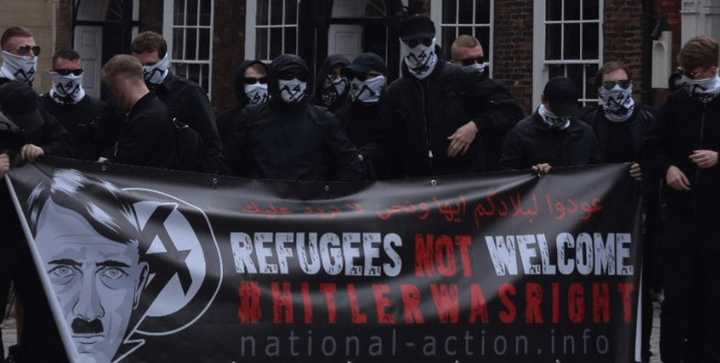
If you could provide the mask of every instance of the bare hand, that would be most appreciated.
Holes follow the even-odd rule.
[[[630,176],[636,181],[642,181],[642,172],[639,164],[637,163],[632,163],[631,167],[630,168]]]
[[[543,163],[532,166],[533,171],[539,175],[537,176],[541,176],[547,174],[548,174],[551,169],[551,165],[547,163]]]
[[[692,155],[689,156],[689,159],[700,168],[704,169],[709,168],[717,164],[718,158],[718,152],[711,150],[694,150]]]
[[[456,130],[452,135],[447,138],[452,141],[451,142],[447,150],[447,157],[453,157],[465,154],[474,140],[478,131],[477,127],[473,121],[470,121]]]
[[[676,190],[681,191],[690,191],[690,183],[686,176],[680,169],[673,165],[671,165],[668,169],[666,173],[666,181],[669,186]]]
[[[10,163],[9,158],[7,154],[0,154],[0,178],[4,177],[5,174],[9,171],[10,167]]]
[[[20,154],[22,159],[28,162],[33,162],[40,156],[44,155],[43,149],[35,145],[31,144],[25,144],[20,150]]]

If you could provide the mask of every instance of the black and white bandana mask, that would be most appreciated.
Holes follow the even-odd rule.
[[[485,74],[489,65],[485,62],[483,63],[476,63],[463,67],[466,67],[474,69],[478,71],[482,74]]]
[[[323,105],[327,107],[333,104],[339,97],[343,95],[347,88],[348,84],[348,80],[344,77],[337,76],[331,75],[326,75],[323,81],[322,92],[321,97]]]
[[[305,92],[307,87],[307,82],[303,82],[296,78],[291,80],[279,80],[279,89],[280,95],[283,101],[287,103],[296,103],[300,101],[305,96]]]
[[[0,69],[0,76],[13,80],[17,80],[28,83],[31,87],[35,79],[38,57],[21,56],[10,53],[6,51],[2,51],[3,63],[2,67]]]
[[[143,73],[145,81],[151,84],[156,85],[161,84],[169,72],[168,68],[170,64],[169,54],[167,52],[163,59],[152,65],[147,66],[143,66]]]
[[[565,117],[563,118],[559,117],[547,109],[544,104],[541,104],[538,110],[538,112],[542,119],[545,124],[551,129],[560,130],[564,130],[570,126],[570,117]]]
[[[600,101],[607,119],[614,122],[623,122],[628,120],[634,112],[635,104],[633,97],[632,99],[633,87],[631,83],[627,89],[623,89],[617,84],[610,91],[601,86],[599,90]]]
[[[244,91],[246,96],[247,104],[258,104],[267,102],[268,96],[267,84],[261,84],[259,81],[253,84],[244,85]]]
[[[50,74],[52,76],[54,85],[50,91],[50,95],[53,100],[60,104],[66,105],[79,103],[85,95],[85,92],[82,86],[83,75],[72,75],[72,74],[65,76],[59,74],[51,71]]]
[[[353,79],[351,83],[351,87],[349,95],[352,102],[373,103],[378,102],[385,87],[385,77],[381,75],[372,78],[368,78],[364,81],[361,81],[356,78]]]
[[[413,48],[401,41],[401,54],[403,55],[404,61],[410,73],[420,80],[427,78],[431,74],[438,62],[438,57],[435,51],[436,41],[434,37],[431,46],[426,46],[423,44],[419,44]]]
[[[707,103],[714,99],[720,92],[720,77],[717,76],[698,80],[691,79],[685,76],[682,77],[684,83],[682,86],[689,95],[694,99],[702,103]]]

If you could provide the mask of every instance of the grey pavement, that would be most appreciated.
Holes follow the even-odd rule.
[[[660,311],[658,303],[654,303],[653,306],[654,314],[651,337],[651,351],[653,355],[650,360],[650,363],[661,363],[659,355],[659,337],[660,321],[659,317]],[[11,317],[1,324],[3,344],[5,349],[5,353],[6,355],[8,346],[15,344],[17,340],[15,319]]]

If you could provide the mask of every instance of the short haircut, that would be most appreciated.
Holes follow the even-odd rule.
[[[691,39],[683,46],[677,57],[678,64],[687,71],[691,72],[698,67],[705,68],[718,65],[719,49],[718,42],[714,39],[708,36],[699,36]]]
[[[598,71],[595,77],[594,82],[595,88],[598,89],[602,86],[603,82],[603,77],[607,74],[611,73],[618,70],[622,70],[627,74],[628,80],[632,80],[632,73],[625,63],[618,61],[609,61],[602,66]]]
[[[55,53],[52,58],[52,65],[54,68],[57,61],[57,60],[61,58],[73,61],[80,59],[80,55],[76,51],[71,49],[64,48],[55,52]]]
[[[160,34],[152,31],[145,31],[136,36],[131,45],[131,51],[136,54],[150,53],[156,51],[160,59],[164,58],[167,52],[167,43]]]
[[[76,170],[70,169],[59,169],[54,172],[51,183],[42,183],[35,187],[28,198],[28,220],[33,236],[37,236],[38,223],[42,213],[48,202],[52,202],[58,206],[69,209],[81,215],[98,234],[113,241],[125,244],[140,243],[140,226],[136,212],[131,201],[124,197],[120,189],[108,182],[94,177],[88,177]]]
[[[113,85],[115,81],[118,77],[122,77],[135,81],[144,82],[142,63],[135,57],[127,54],[119,54],[111,58],[102,68],[103,77],[103,82],[109,85]]]
[[[451,48],[451,52],[453,53],[457,52],[460,48],[473,48],[481,45],[478,39],[470,35],[465,34],[461,35],[453,41]]]
[[[13,26],[5,30],[0,41],[0,46],[3,50],[7,50],[5,48],[6,44],[10,38],[17,37],[33,37],[32,32],[28,28],[20,26]]]
[[[257,72],[264,75],[267,75],[267,66],[263,64],[265,63],[260,62],[256,62],[251,64],[246,68],[248,69],[252,68],[253,69]]]

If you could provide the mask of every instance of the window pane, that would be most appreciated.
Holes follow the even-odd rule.
[[[457,0],[446,0],[442,2],[443,4],[443,23],[453,24],[457,22]]]
[[[446,59],[451,59],[451,46],[455,39],[457,38],[456,33],[456,27],[443,27],[441,31],[442,35],[443,53]]]
[[[599,59],[598,52],[599,54],[599,25],[595,23],[591,23],[589,24],[583,24],[583,39],[582,46],[583,50],[582,59]]]
[[[594,78],[597,73],[598,69],[598,64],[590,64],[585,67],[586,69],[586,75],[588,91],[587,94],[589,99],[595,99],[599,96],[597,94],[597,90],[595,87],[594,82]]]
[[[584,82],[584,66],[580,64],[568,64],[567,67],[567,77],[573,80],[577,88],[581,93],[584,88],[583,86]]]
[[[184,25],[184,18],[185,0],[175,0],[173,10],[173,25]]]
[[[268,46],[268,29],[256,29],[256,59],[262,59],[266,60],[270,59],[269,55]]]
[[[474,36],[473,28],[471,27],[458,27],[458,36],[463,34],[470,35]]]
[[[273,58],[282,54],[283,52],[282,44],[283,40],[283,33],[281,28],[271,28],[270,31],[270,57]]]
[[[286,27],[285,30],[285,53],[293,54],[297,54],[297,29],[294,27]]]
[[[557,60],[561,59],[561,34],[562,26],[559,24],[550,24],[546,26],[546,60]]]
[[[564,0],[565,9],[564,16],[564,20],[580,20],[580,0]]]
[[[184,30],[176,28],[173,31],[173,36],[172,59],[184,59]]]
[[[583,20],[599,20],[599,7],[598,0],[583,0]]]
[[[283,20],[283,0],[270,0],[270,25],[281,25]]]
[[[200,24],[205,26],[209,26],[210,25],[211,15],[211,0],[201,0],[201,9]]]
[[[188,74],[187,78],[193,81],[194,82],[199,83],[200,68],[200,64],[188,64]]]
[[[580,24],[564,24],[564,40],[563,55],[563,59],[580,59]]]
[[[187,21],[187,25],[193,25],[193,26],[197,25],[198,21],[198,0],[188,0],[187,3],[187,15],[186,17]]]
[[[186,41],[185,58],[183,59],[190,60],[197,60],[197,29],[186,29]]]
[[[553,77],[560,76],[565,76],[565,67],[561,65],[550,65],[549,68],[549,79],[552,79]]]
[[[209,79],[210,81],[209,72],[209,66],[205,64],[201,66],[201,82],[200,84],[203,89],[206,93],[209,93]]]
[[[475,24],[490,24],[490,0],[476,0],[475,19]]]
[[[199,50],[199,60],[210,60],[210,42],[212,41],[210,33],[210,29],[200,29]]]
[[[481,45],[483,49],[484,55],[486,59],[490,59],[490,31],[488,27],[475,27],[475,37],[479,40]]]
[[[269,0],[257,0],[256,25],[268,25],[269,13]]]
[[[285,0],[285,24],[287,25],[296,24],[298,23],[297,16],[297,7],[298,1],[296,0]]]
[[[177,63],[179,64],[174,64],[175,71],[175,75],[176,74],[182,77],[187,78],[187,64],[181,63]]]
[[[550,21],[557,21],[562,20],[562,0],[546,0],[546,19]],[[577,0],[570,0],[573,1],[579,1]]]
[[[473,24],[473,15],[474,11],[473,10],[474,0],[459,0],[459,11],[458,15],[459,19],[458,23],[463,24]]]

